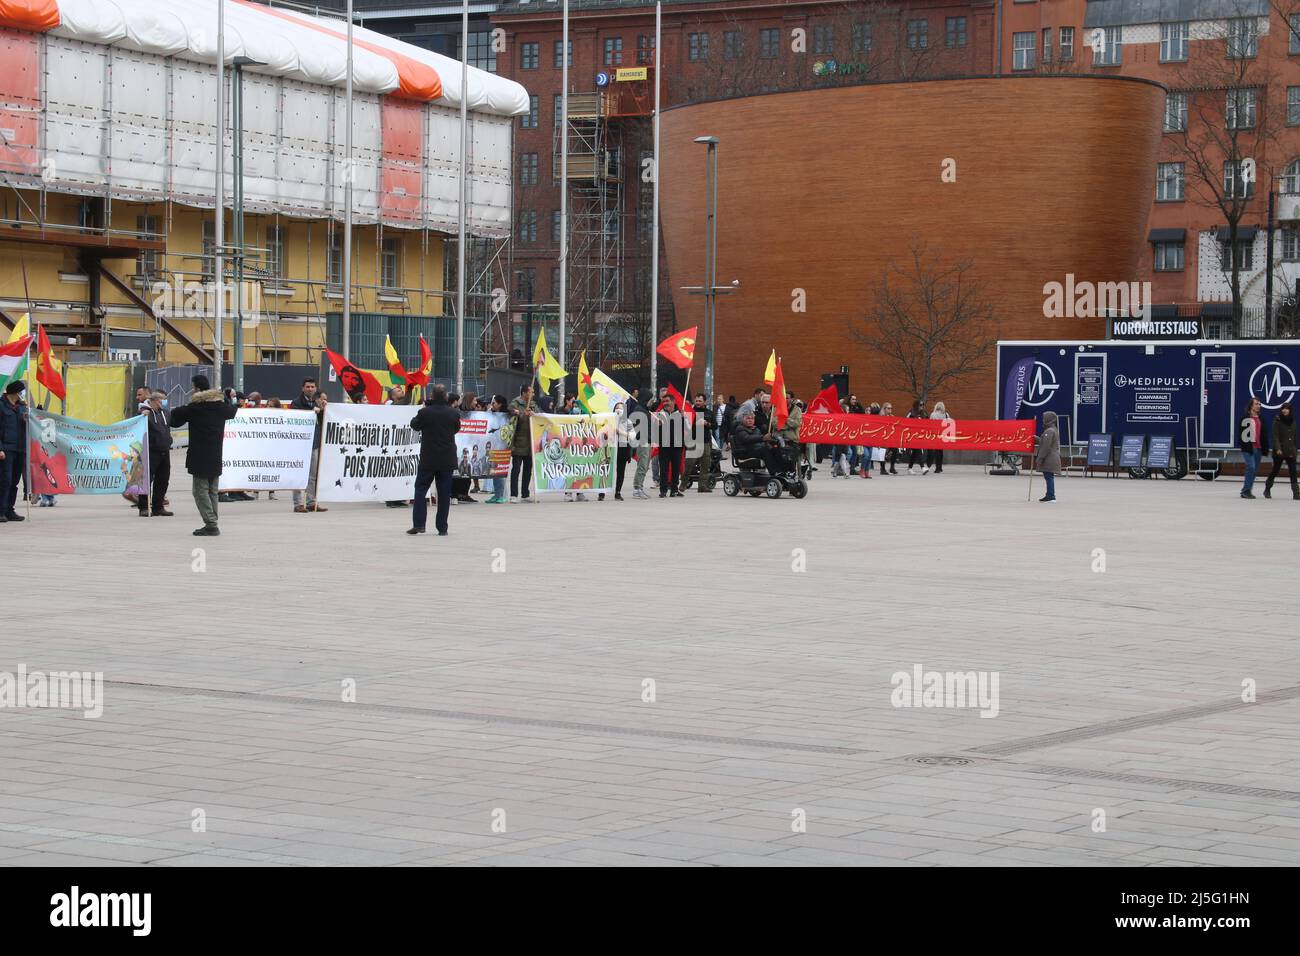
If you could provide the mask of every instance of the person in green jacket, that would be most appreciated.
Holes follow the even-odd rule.
[[[533,398],[533,388],[531,382],[521,386],[519,397],[511,401],[508,410],[514,421],[514,432],[512,442],[512,455],[510,481],[510,501],[515,502],[520,500],[520,478],[522,472],[522,500],[526,501],[530,499],[529,487],[531,482],[532,466],[531,416],[539,410]]]
[[[1273,468],[1265,483],[1264,498],[1271,498],[1271,489],[1284,461],[1287,466],[1294,500],[1300,500],[1300,486],[1297,482],[1296,466],[1297,462],[1297,423],[1290,402],[1282,404],[1272,423],[1271,431]]]

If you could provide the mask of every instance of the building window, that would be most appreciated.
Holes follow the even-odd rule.
[[[965,17],[947,17],[945,21],[945,44],[947,48],[964,48],[967,44],[967,21]]]
[[[343,236],[341,228],[333,228],[331,232],[328,243],[327,258],[327,285],[341,288],[343,281],[344,264],[343,259]]]
[[[1051,61],[1052,47],[1051,28],[1050,27],[1042,29],[1042,63],[1048,65]]]
[[[1300,125],[1300,87],[1296,87],[1292,86],[1287,88],[1287,117],[1286,121],[1288,125]]]
[[[533,128],[537,128],[539,115],[539,97],[532,94],[529,98],[529,112],[520,116],[521,128],[528,129]]]
[[[1093,31],[1095,36],[1093,47],[1093,65],[1104,66],[1113,66],[1120,65],[1122,58],[1122,35],[1120,27],[1107,27],[1099,31]]]
[[[1032,70],[1035,66],[1035,47],[1036,37],[1033,32],[1018,32],[1013,34],[1013,70]]]
[[[643,34],[638,36],[637,47],[637,61],[638,65],[644,65],[653,64],[655,57],[655,39],[654,35],[647,35]]]
[[[540,42],[529,42],[521,44],[521,70],[535,70],[539,68],[540,48]]]
[[[1075,29],[1072,27],[1061,27],[1059,30],[1060,60],[1063,62],[1071,62],[1074,58],[1074,41]]]
[[[780,30],[775,28],[765,28],[760,31],[760,58],[771,59],[778,57],[780,45]]]
[[[1184,176],[1185,164],[1181,162],[1171,162],[1157,164],[1157,201],[1184,201]]]
[[[1161,33],[1159,62],[1185,62],[1188,58],[1189,23],[1185,22],[1161,23]]]
[[[215,272],[215,221],[211,219],[203,219],[201,229],[201,251],[202,259],[201,263],[202,277],[205,281],[211,281]]]
[[[138,255],[136,267],[136,274],[147,280],[157,272],[157,252],[153,250],[142,250]],[[146,239],[157,239],[160,234],[159,218],[155,216],[137,216],[136,223],[136,230],[140,237]]]
[[[551,267],[551,294],[552,300],[558,302],[560,294],[560,270],[558,266]]]
[[[610,209],[604,211],[603,227],[604,237],[609,240],[617,240],[619,233],[620,218],[618,210]]]
[[[928,20],[922,19],[916,19],[907,21],[907,45],[909,49],[916,50],[928,49]]]
[[[538,181],[538,152],[520,154],[520,184],[524,186],[536,185]]]
[[[496,54],[493,47],[491,31],[482,31],[469,33],[468,56],[469,65],[489,72],[497,72]]]
[[[533,210],[520,211],[519,220],[519,241],[522,243],[531,243],[536,241],[537,237],[537,212]]]
[[[868,23],[858,23],[853,25],[852,30],[852,50],[855,52],[867,53],[871,51],[872,43],[872,24]]]
[[[743,34],[741,30],[724,31],[724,59],[729,60],[737,60],[742,56],[743,48]]]
[[[553,126],[560,127],[563,114],[563,94],[554,94],[553,99]]]
[[[814,25],[814,54],[830,54],[834,52],[833,26],[829,25]]]
[[[520,303],[529,304],[534,301],[535,275],[535,268],[530,267],[516,269],[516,294]]]
[[[1228,21],[1227,54],[1228,58],[1253,58],[1257,56],[1258,50],[1258,22],[1256,18],[1233,18]]]
[[[622,37],[609,37],[604,39],[604,65],[609,66],[616,66],[622,64],[622,56],[623,42]]]
[[[1300,54],[1300,14],[1294,14],[1288,17],[1289,35],[1288,50],[1289,54]]]
[[[1254,127],[1256,119],[1256,89],[1233,89],[1227,91],[1226,114],[1228,130],[1250,129]]]
[[[561,211],[557,209],[552,211],[551,224],[551,241],[558,244],[561,240]]]
[[[1281,192],[1285,195],[1289,195],[1300,194],[1300,159],[1293,161],[1285,167],[1284,173],[1281,179]]]
[[[693,32],[688,35],[688,57],[690,61],[695,62],[707,61],[709,52],[709,34],[705,33]]]
[[[287,227],[268,226],[266,230],[267,259],[266,266],[271,275],[278,278],[284,275],[285,257],[284,246]]]
[[[1177,271],[1184,271],[1184,244],[1180,242],[1161,242],[1154,244],[1155,250],[1155,261],[1154,268],[1156,272]]]
[[[1165,132],[1179,132],[1186,131],[1187,127],[1188,98],[1186,92],[1168,92],[1166,98],[1164,124],[1163,128]]]
[[[1282,227],[1281,231],[1281,258],[1285,261],[1293,261],[1300,260],[1300,230],[1293,227]]]
[[[1239,271],[1253,271],[1253,242],[1246,240],[1237,241]],[[1220,242],[1221,268],[1223,272],[1228,273],[1232,272],[1232,244],[1228,242]]]
[[[564,48],[562,40],[555,40],[553,46],[553,65],[555,69],[561,69],[566,65],[563,61],[563,50]],[[573,43],[570,39],[568,46],[567,66],[571,68],[573,63],[572,55],[573,53]]]
[[[1229,199],[1240,198],[1250,198],[1254,196],[1255,185],[1253,176],[1249,181],[1245,180],[1243,168],[1239,168],[1241,164],[1230,161],[1224,161],[1224,196]]]
[[[394,237],[385,237],[382,242],[381,251],[381,288],[388,290],[396,290],[401,288],[401,239]]]
[[[260,362],[265,363],[272,363],[287,364],[291,362],[291,354],[289,349],[260,349]]]

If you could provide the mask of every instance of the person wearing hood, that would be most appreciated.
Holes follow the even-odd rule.
[[[196,536],[216,536],[220,534],[218,526],[218,485],[222,470],[225,423],[236,416],[238,409],[230,397],[234,393],[210,388],[207,376],[197,375],[192,378],[193,390],[189,404],[172,410],[169,423],[171,428],[189,425],[189,443],[186,456],[186,467],[192,478],[192,493],[205,525],[192,533]]]
[[[1300,500],[1300,486],[1297,482],[1296,468],[1297,462],[1297,424],[1291,403],[1287,402],[1282,404],[1272,423],[1271,430],[1273,465],[1272,470],[1266,481],[1264,492],[1264,498],[1271,498],[1271,489],[1284,461],[1287,465],[1294,500]]]
[[[628,403],[626,411],[629,437],[637,462],[633,480],[633,497],[637,499],[649,499],[644,490],[645,478],[650,466],[651,454],[649,439],[650,425],[648,404],[651,399],[650,389],[641,388],[634,399]]]
[[[1043,432],[1038,438],[1038,450],[1036,456],[1035,466],[1043,475],[1046,485],[1046,495],[1038,500],[1045,502],[1055,501],[1055,476],[1061,473],[1060,441],[1057,423],[1058,417],[1055,412],[1047,411],[1043,417]]]
[[[1239,446],[1242,453],[1245,466],[1243,485],[1239,496],[1244,499],[1254,499],[1253,486],[1263,453],[1268,450],[1260,417],[1261,403],[1259,399],[1252,397],[1249,401],[1239,425]]]

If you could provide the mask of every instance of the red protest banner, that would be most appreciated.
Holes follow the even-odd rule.
[[[951,450],[1033,451],[1036,423],[1031,420],[943,420],[847,414],[806,414],[802,420],[799,442],[809,444],[858,445],[872,447]]]

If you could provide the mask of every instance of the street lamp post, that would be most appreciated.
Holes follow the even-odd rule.
[[[717,256],[716,233],[717,174],[716,159],[719,140],[715,135],[695,137],[695,142],[707,146],[706,175],[705,279],[704,285],[701,291],[704,296],[705,381],[704,386],[710,402],[713,400],[714,388],[716,309],[716,297],[718,290],[716,279],[716,260]]]
[[[233,218],[235,254],[234,266],[233,386],[237,392],[244,389],[244,350],[242,299],[245,251],[244,194],[244,173],[242,139],[243,132],[242,111],[242,73],[244,67],[265,65],[260,61],[241,55],[233,59],[232,90],[233,159],[234,172],[233,195]],[[224,276],[218,282],[218,295],[224,295]]]

